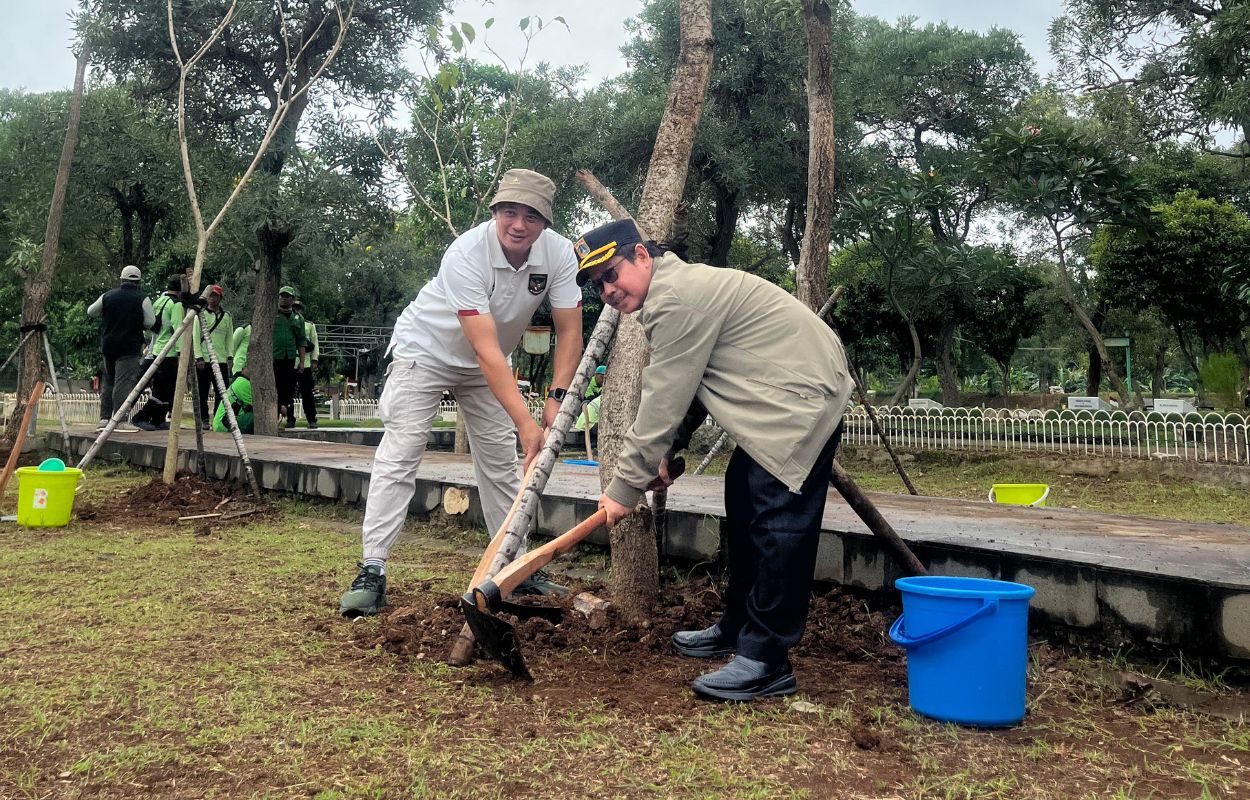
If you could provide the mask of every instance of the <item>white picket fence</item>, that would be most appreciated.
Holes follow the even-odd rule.
[[[1120,458],[1156,458],[1250,466],[1250,415],[1197,412],[1184,415],[1153,412],[1055,411],[964,408],[922,409],[903,407],[879,407],[874,410],[892,441],[901,448],[952,451],[1052,452],[1082,456]],[[69,424],[93,424],[99,420],[99,394],[95,393],[66,393],[60,398]],[[855,406],[847,411],[844,439],[848,444],[873,447],[880,444],[863,407]],[[376,399],[347,399],[337,402],[337,419],[360,422],[378,419]],[[39,420],[57,421],[56,396],[48,390],[38,405]],[[7,419],[17,400],[13,393],[0,394],[0,416]],[[439,414],[446,421],[454,420],[458,405],[453,399],[441,402]],[[529,398],[529,409],[536,420],[541,418],[543,403],[537,398]],[[303,419],[302,402],[296,401],[296,418]],[[323,419],[331,418],[330,408],[318,408]]]
[[[1044,451],[1095,457],[1177,459],[1184,461],[1250,465],[1250,420],[1247,415],[1198,412],[1183,415],[1153,412],[1057,411],[963,408],[923,409],[900,407],[875,407],[875,411],[892,442],[901,448],[934,450],[1019,451]],[[858,405],[847,412],[844,442],[855,445],[876,447],[880,444],[865,410]]]
[[[60,396],[68,424],[94,424],[99,420],[100,398],[99,393],[65,393]],[[36,419],[58,421],[56,394],[45,388],[45,392],[40,401]],[[17,404],[16,394],[3,392],[0,396],[0,417],[7,419]],[[139,407],[146,401],[147,393],[144,393],[139,402]]]
[[[68,424],[95,424],[99,419],[100,394],[96,393],[66,393],[60,396]],[[373,399],[351,399],[340,400],[337,404],[337,419],[349,421],[364,422],[378,419],[378,401]],[[38,420],[54,421],[58,419],[55,394],[47,389],[39,404],[37,415]],[[12,393],[0,393],[0,418],[7,419],[11,410],[16,406],[16,395]],[[453,400],[444,400],[440,405],[439,415],[449,422],[455,419],[458,404]],[[541,419],[543,403],[532,397],[528,403],[532,415],[537,419]],[[323,405],[318,407],[318,415],[324,419],[332,418],[332,407]],[[304,419],[302,401],[296,399],[296,419]],[[148,396],[146,391],[136,404],[135,409],[141,408]],[[211,393],[208,401],[213,404],[213,397]]]

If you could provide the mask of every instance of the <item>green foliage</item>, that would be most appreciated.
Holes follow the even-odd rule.
[[[885,291],[902,317],[909,318],[922,306],[941,302],[956,303],[958,293],[970,283],[972,276],[982,265],[975,249],[935,239],[929,226],[931,213],[940,214],[955,201],[955,194],[935,172],[919,173],[897,171],[871,187],[864,187],[844,198],[838,224],[844,236],[861,236],[878,257],[881,270],[874,278]]]
[[[1192,146],[1184,146],[1171,141],[1161,143],[1146,153],[1134,167],[1133,172],[1136,178],[1156,202],[1170,202],[1179,192],[1192,191],[1199,197],[1232,204],[1244,213],[1250,214],[1250,172],[1235,160],[1206,153]]]
[[[319,64],[337,32],[335,6],[347,7],[347,3],[292,0],[278,4],[256,0],[240,1],[225,40],[209,50],[189,79],[188,107],[196,127],[220,135],[225,140],[253,145],[292,76],[288,76],[287,54],[300,54],[302,72],[293,76],[295,81],[306,80],[309,66]],[[325,74],[325,83],[348,97],[389,103],[406,78],[400,61],[395,56],[443,10],[440,0],[396,0],[386,3],[358,2],[341,52]],[[173,102],[172,88],[177,86],[177,68],[172,56],[165,3],[136,3],[131,0],[96,0],[79,19],[80,33],[93,43],[93,65],[110,75],[133,82],[136,91]],[[174,26],[184,53],[190,53],[225,16],[230,0],[200,0],[174,3]],[[300,109],[295,109],[293,124],[299,124]]]
[[[1240,407],[1240,393],[1242,382],[1242,364],[1234,354],[1217,354],[1209,357],[1200,367],[1200,376],[1204,391],[1210,398],[1217,399],[1225,409],[1235,409]]]
[[[1021,341],[1035,333],[1042,323],[1044,305],[1048,299],[1043,292],[1044,283],[1037,271],[1016,264],[999,252],[1000,261],[996,269],[981,272],[983,277],[974,287],[968,313],[970,323],[965,326],[968,337],[1003,369],[1007,368]]]
[[[1250,262],[1250,218],[1230,204],[1200,198],[1193,190],[1180,193],[1170,202],[1153,206],[1154,226],[1144,231],[1105,229],[1099,232],[1091,252],[1091,261],[1109,300],[1140,310],[1155,308],[1175,331],[1194,337],[1205,352],[1231,346],[1250,322],[1250,307],[1236,295],[1236,287],[1227,278]]]
[[[1246,44],[1250,23],[1250,4],[1237,0],[1218,2],[1168,2],[1161,0],[1072,0],[1065,4],[1065,15],[1052,24],[1051,43],[1058,62],[1058,73],[1068,87],[1080,91],[1112,92],[1121,95],[1125,104],[1132,107],[1147,136],[1154,139],[1189,134],[1210,146],[1219,128],[1232,128],[1241,139],[1239,152],[1244,154],[1250,132],[1250,73],[1246,68]]]
[[[1098,225],[1119,225],[1143,227],[1149,222],[1147,195],[1131,174],[1127,160],[1106,143],[1078,130],[1069,123],[1042,126],[1030,125],[1000,129],[991,134],[982,145],[984,167],[1001,188],[1002,199],[1028,216],[1044,221],[1056,236],[1086,234]]]
[[[858,58],[850,66],[853,83],[860,86],[861,103],[853,109],[862,125],[887,135],[891,151],[905,158],[921,158],[920,168],[930,168],[924,153],[917,154],[916,135],[922,134],[928,150],[954,150],[984,138],[994,128],[1002,124],[1037,84],[1031,59],[1016,33],[995,27],[987,33],[957,29],[943,23],[917,26],[913,18],[902,18],[895,26],[874,18],[864,18],[859,26]]]
[[[56,282],[47,309],[51,341],[58,366],[78,378],[94,373],[98,324],[85,316],[84,308],[102,291],[114,285],[122,263],[136,263],[145,268],[150,286],[160,281],[147,262],[169,243],[173,228],[167,219],[171,209],[177,209],[179,185],[167,169],[172,151],[168,144],[168,126],[150,109],[135,104],[122,89],[104,87],[85,96],[78,144],[62,225]],[[0,295],[0,347],[6,354],[17,344],[22,280],[40,261],[50,199],[68,115],[68,92],[31,94],[0,91],[0,173],[7,177],[0,185],[0,259],[5,277]]]

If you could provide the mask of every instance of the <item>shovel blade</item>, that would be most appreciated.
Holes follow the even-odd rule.
[[[490,614],[483,612],[467,598],[461,598],[461,608],[476,642],[487,656],[500,662],[515,676],[527,681],[533,680],[516,641],[514,628],[511,624]]]

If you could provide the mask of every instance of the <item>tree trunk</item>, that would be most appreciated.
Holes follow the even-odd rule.
[[[740,213],[738,205],[738,194],[715,184],[716,193],[715,212],[716,229],[709,251],[708,263],[714,266],[723,267],[729,265],[729,257]]]
[[[676,72],[672,80],[664,117],[660,123],[637,218],[640,227],[652,240],[663,241],[670,232],[673,215],[682,196],[711,69],[713,46],[710,0],[680,0],[680,41]],[[649,350],[639,322],[624,315],[610,356],[608,390],[603,394],[600,437],[600,474],[604,487],[611,480],[625,435],[636,417],[641,390],[641,371],[649,359]],[[658,556],[650,511],[632,513],[612,530],[612,596],[627,616],[645,616],[658,591]]]
[[[78,137],[85,83],[85,73],[90,60],[90,46],[84,42],[77,57],[74,83],[69,108],[66,134],[55,179],[45,231],[40,267],[26,276],[21,315],[21,328],[45,323],[47,302],[50,296],[56,269],[62,219],[70,174]],[[15,441],[32,387],[41,378],[44,353],[42,335],[36,334],[27,339],[19,359],[17,394],[4,439],[5,445],[10,446]]]
[[[248,376],[252,384],[255,433],[261,435],[278,435],[280,427],[277,410],[278,401],[273,368],[273,333],[278,291],[281,286],[282,256],[292,234],[288,231],[276,230],[265,224],[257,232],[259,251],[256,261],[257,277],[248,364]]]
[[[953,361],[953,351],[955,336],[956,324],[952,318],[948,318],[944,323],[939,335],[939,356],[937,362],[937,372],[941,388],[943,405],[950,406],[958,406],[960,398],[959,382]]]
[[[824,0],[801,0],[807,43],[807,64],[806,89],[808,116],[808,178],[806,208],[807,221],[796,272],[796,298],[814,310],[819,309],[828,297],[829,246],[834,211],[835,151],[832,75],[832,38],[830,5]]]
[[[1072,279],[1067,267],[1063,243],[1060,235],[1056,232],[1057,251],[1064,302],[1088,333],[1113,389],[1119,397],[1122,410],[1132,408],[1132,398],[1114,362],[1109,355],[1098,327],[1077,300]],[[1090,396],[1097,396],[1096,390]],[[1093,362],[1091,358],[1091,371]]]
[[[1156,398],[1162,397],[1166,392],[1165,371],[1166,365],[1167,347],[1162,344],[1156,351],[1151,374],[1151,385],[1152,395]]]
[[[1010,360],[1000,363],[1000,368],[1002,379],[1003,409],[1009,408],[1010,384]]]
[[[783,222],[779,227],[778,232],[782,247],[791,263],[797,264],[801,256],[801,247],[799,239],[796,235],[796,219],[798,211],[796,201],[791,197],[787,202]]]
[[[114,187],[109,190],[121,218],[121,238],[117,261],[123,265],[134,265],[145,269],[150,260],[152,243],[157,225],[168,215],[169,207],[163,204],[150,202],[147,197],[146,188],[142,182],[135,182],[123,191]]]
[[[922,357],[921,345],[917,329],[910,317],[905,317],[912,344],[912,363],[902,383],[897,389],[890,401],[890,406],[899,406],[904,396],[908,395],[917,377],[921,363]]]
[[[1102,379],[1102,360],[1098,350],[1092,341],[1091,341],[1087,348],[1088,361],[1086,387],[1086,395],[1092,397],[1098,397]]]
[[[453,445],[453,452],[457,454],[469,454],[470,450],[467,431],[464,417],[458,403]]]

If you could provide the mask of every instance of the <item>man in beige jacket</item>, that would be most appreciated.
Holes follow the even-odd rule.
[[[615,474],[599,501],[611,525],[632,511],[657,473],[666,486],[668,460],[688,444],[692,431],[710,414],[738,444],[724,477],[729,580],[722,619],[703,631],[681,631],[672,638],[677,651],[697,659],[736,655],[728,664],[693,681],[695,693],[716,699],[743,700],[794,693],[798,687],[787,654],[800,638],[805,625],[820,528],[832,463],[851,386],[845,353],[837,336],[811,311],[779,287],[741,271],[688,263],[642,239],[633,221],[623,220],[593,229],[576,242],[579,284],[590,282],[606,304],[624,313],[637,313],[651,348],[638,414],[618,458]]]

